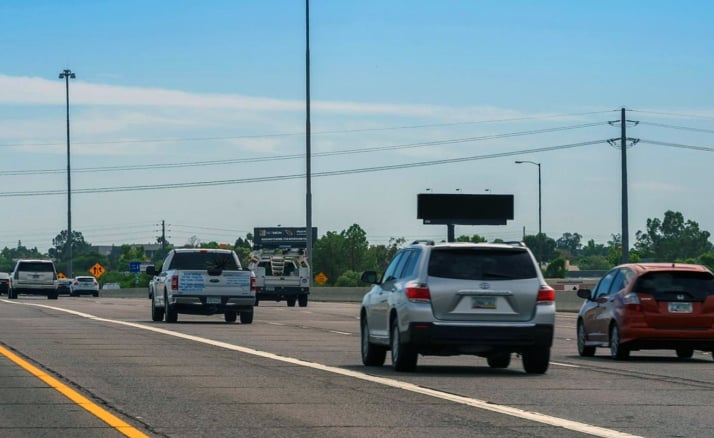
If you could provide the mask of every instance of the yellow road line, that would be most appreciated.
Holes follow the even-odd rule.
[[[56,390],[72,401],[124,435],[131,438],[148,438],[148,436],[124,421],[94,403],[79,393],[43,371],[2,346],[0,346],[0,353],[19,366],[44,382],[48,385]]]

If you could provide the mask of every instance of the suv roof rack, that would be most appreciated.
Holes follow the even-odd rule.
[[[502,243],[507,244],[512,246],[525,247],[526,247],[525,243],[522,241],[507,241]]]
[[[429,245],[432,246],[435,244],[433,240],[422,239],[420,240],[415,240],[411,242],[412,245],[419,244]]]

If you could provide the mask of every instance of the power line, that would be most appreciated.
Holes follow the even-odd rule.
[[[714,116],[700,115],[680,113],[668,112],[662,112],[642,110],[630,109],[627,111],[636,112],[650,114],[663,115],[680,117],[687,118],[695,118],[714,119]]]
[[[465,162],[470,161],[505,157],[530,153],[545,152],[587,146],[607,142],[607,140],[596,140],[585,142],[499,153],[430,161],[382,166],[313,173],[313,176],[320,177],[332,176],[412,168]],[[103,193],[171,189],[215,186],[287,180],[304,178],[305,174],[292,174],[290,175],[281,175],[228,180],[206,181],[149,185],[110,187],[80,189],[73,191],[78,194]],[[0,192],[0,197],[43,196],[64,194],[64,190],[47,190],[41,191]]]
[[[585,128],[604,125],[608,122],[592,123],[541,129],[463,138],[430,141],[369,148],[361,148],[338,151],[315,153],[311,156],[322,157],[353,154],[436,146],[497,139],[540,134]],[[135,165],[80,168],[74,168],[74,173],[123,171],[132,170],[163,169],[189,167],[198,167],[244,163],[298,159],[304,158],[304,154],[289,154],[290,155],[256,157],[227,160],[219,160],[192,162],[162,163]],[[64,169],[35,169],[37,170],[13,171],[0,171],[0,176],[10,176],[64,173]]]
[[[664,146],[683,149],[687,149],[708,152],[714,152],[714,147],[708,147],[688,145],[681,144],[668,142],[662,142],[658,141],[641,139],[641,142],[646,143],[662,146]]]
[[[644,122],[640,121],[639,123],[643,125],[655,126],[659,127],[690,131],[696,132],[709,133],[714,133],[714,130],[700,128],[688,127],[658,123],[648,122]]]
[[[462,126],[480,124],[496,123],[533,120],[539,120],[562,117],[571,117],[607,113],[611,112],[616,110],[591,111],[590,112],[519,117],[513,118],[457,122],[434,124],[409,125],[389,127],[323,131],[317,132],[312,132],[311,135],[320,135],[350,133],[371,132],[395,130],[429,128],[434,127]],[[260,134],[235,136],[215,137],[174,138],[140,139],[118,140],[112,140],[100,142],[72,142],[76,145],[96,145],[171,142],[219,141],[229,140],[283,137],[292,136],[305,135],[304,131],[288,133]],[[60,146],[63,144],[57,143],[18,143],[16,144],[0,144],[0,147],[47,146]]]

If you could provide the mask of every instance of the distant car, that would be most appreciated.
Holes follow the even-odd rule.
[[[57,284],[58,278],[54,264],[51,260],[35,259],[22,259],[17,261],[10,278],[10,287],[8,294],[8,299],[17,299],[18,294],[24,294],[45,295],[50,299],[58,299]]]
[[[70,293],[70,284],[71,286],[72,279],[64,278],[59,278],[58,280],[58,284],[57,288],[59,296],[60,295],[69,295]]]
[[[707,268],[701,265],[670,263],[632,263],[618,266],[606,273],[592,290],[582,289],[577,292],[578,296],[586,300],[579,311],[577,323],[577,346],[580,356],[594,356],[597,347],[609,348],[610,357],[617,360],[627,359],[632,351],[648,349],[674,349],[678,358],[692,358],[694,350],[702,350],[714,353],[714,274]]]
[[[531,251],[524,244],[450,243],[416,242],[398,251],[379,280],[375,271],[365,271],[361,280],[374,285],[363,297],[360,314],[362,363],[368,366],[383,366],[387,350],[391,350],[392,367],[398,371],[415,371],[419,354],[444,356],[465,354],[485,357],[489,366],[496,368],[508,368],[513,353],[520,353],[526,373],[545,373],[549,365],[555,318],[555,292],[547,284]]]
[[[0,272],[0,294],[7,294],[10,286],[10,276],[9,274],[4,272]]]
[[[70,288],[71,288],[70,293],[71,296],[78,296],[84,294],[90,294],[95,297],[99,297],[99,286],[97,281],[94,277],[90,276],[77,276],[72,280]]]

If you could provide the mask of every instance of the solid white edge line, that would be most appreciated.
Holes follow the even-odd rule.
[[[504,405],[495,404],[482,400],[451,394],[388,378],[380,377],[341,368],[279,355],[246,347],[239,346],[209,339],[136,323],[103,318],[81,312],[44,305],[4,300],[0,300],[9,303],[46,308],[71,314],[92,320],[131,327],[162,334],[234,351],[291,364],[310,368],[357,379],[453,402],[489,411],[566,429],[604,438],[644,438],[640,436],[579,422],[551,416]]]

